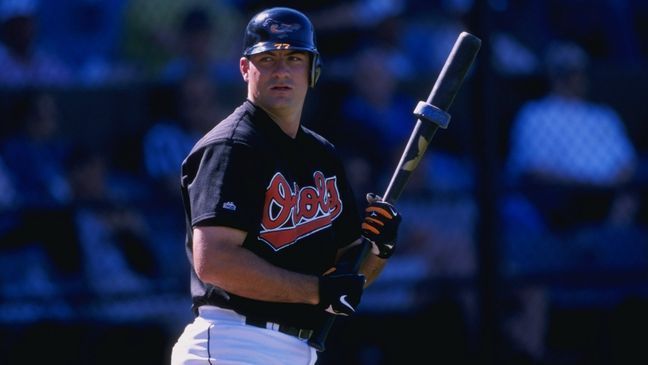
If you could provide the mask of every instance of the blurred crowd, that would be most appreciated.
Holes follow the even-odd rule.
[[[184,240],[185,225],[179,189],[179,165],[198,138],[243,100],[245,87],[238,69],[245,23],[259,9],[280,4],[303,10],[314,22],[324,69],[319,84],[306,99],[305,124],[330,139],[342,153],[361,205],[365,194],[385,189],[415,123],[412,112],[418,100],[425,100],[460,31],[469,31],[483,39],[482,49],[450,111],[452,119],[448,130],[440,130],[397,204],[405,217],[399,237],[399,248],[379,280],[365,294],[355,332],[364,331],[362,344],[340,334],[338,352],[327,353],[320,361],[334,363],[390,364],[429,353],[430,346],[411,340],[397,348],[382,345],[377,317],[390,332],[405,331],[408,326],[425,325],[442,353],[461,352],[468,363],[479,333],[477,276],[481,273],[478,254],[480,214],[478,159],[482,138],[495,138],[491,176],[496,181],[497,267],[501,289],[501,328],[507,351],[505,364],[592,364],[587,344],[569,342],[569,335],[557,336],[555,308],[615,308],[637,298],[648,300],[648,134],[644,86],[648,78],[648,4],[638,0],[561,1],[371,0],[312,2],[291,1],[211,0],[0,0],[0,328],[28,328],[43,321],[67,323],[156,323],[173,339],[191,314]],[[0,363],[10,363],[28,334],[9,339],[3,330]],[[620,344],[604,353],[612,363],[628,350]],[[475,124],[489,122],[490,136],[476,135]],[[79,354],[67,361],[83,363]]]

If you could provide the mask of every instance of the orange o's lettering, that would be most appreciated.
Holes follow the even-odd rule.
[[[300,188],[295,182],[293,190],[287,180],[279,171],[273,176],[267,188],[259,238],[269,244],[275,251],[292,244],[302,238],[327,227],[342,213],[342,205],[339,194],[336,175],[328,178],[320,171],[313,173],[314,185]]]

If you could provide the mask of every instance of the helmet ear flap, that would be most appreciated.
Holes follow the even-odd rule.
[[[310,74],[310,87],[313,88],[317,82],[320,76],[321,72],[321,62],[319,54],[315,53],[312,53],[311,71]]]

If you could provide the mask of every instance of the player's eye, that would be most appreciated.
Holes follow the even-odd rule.
[[[303,62],[305,61],[307,56],[304,54],[300,53],[297,53],[293,54],[288,57],[289,61],[294,62]]]

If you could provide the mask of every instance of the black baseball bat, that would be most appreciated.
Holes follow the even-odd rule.
[[[418,165],[436,131],[440,128],[447,128],[451,116],[447,113],[475,58],[481,45],[481,40],[470,33],[462,32],[458,37],[451,52],[448,57],[425,103],[420,102],[414,112],[418,119],[407,144],[403,152],[399,163],[383,196],[383,200],[392,204],[396,203],[412,173]]]
[[[418,165],[436,131],[440,128],[446,129],[450,120],[448,111],[471,66],[475,59],[481,45],[481,39],[467,32],[462,32],[458,37],[428,97],[426,102],[419,102],[414,111],[417,121],[388,186],[382,197],[383,201],[395,204],[403,191],[412,173]],[[362,262],[370,250],[370,245],[365,240],[364,243],[353,248],[350,252],[346,253],[341,265],[344,271],[358,272]],[[335,320],[335,315],[329,314],[326,319],[323,326],[315,332],[308,343],[320,352],[325,350],[325,341]]]

